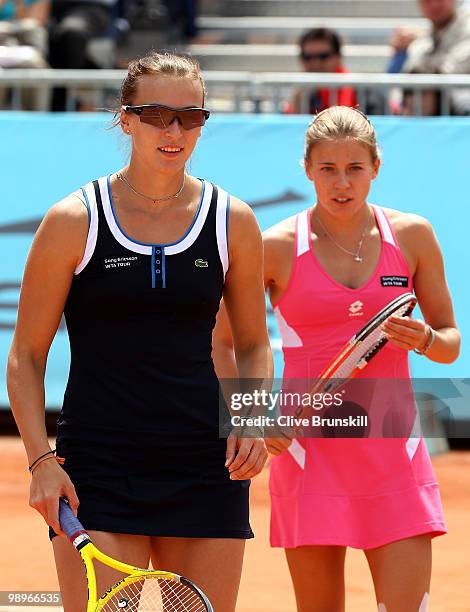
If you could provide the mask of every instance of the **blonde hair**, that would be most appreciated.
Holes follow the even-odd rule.
[[[316,115],[306,131],[305,140],[304,163],[308,164],[311,151],[315,145],[326,141],[330,142],[342,139],[350,139],[361,144],[370,152],[371,158],[373,163],[380,159],[380,151],[377,144],[375,130],[367,117],[360,110],[345,106],[333,106],[323,111]]]
[[[203,94],[203,105],[206,93],[206,90],[199,63],[192,57],[165,52],[152,51],[146,55],[131,62],[128,67],[128,72],[121,86],[120,101],[120,105],[132,105],[137,91],[139,80],[142,76],[152,75],[157,76],[169,76],[173,77],[197,80],[200,82]]]

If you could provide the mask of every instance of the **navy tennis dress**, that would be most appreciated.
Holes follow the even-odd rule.
[[[228,266],[227,227],[229,196],[210,182],[202,181],[202,195],[193,223],[180,241],[170,244],[144,244],[129,238],[121,228],[114,211],[108,176],[85,186],[82,190],[89,212],[89,231],[84,258],[76,270],[64,311],[71,346],[71,366],[58,426],[57,454],[65,458],[64,468],[75,485],[80,502],[78,515],[86,529],[156,536],[228,538],[252,538],[248,509],[249,481],[231,481],[225,463],[226,439],[219,437],[219,386],[211,356],[212,333]]]

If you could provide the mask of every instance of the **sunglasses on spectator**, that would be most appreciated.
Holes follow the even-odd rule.
[[[335,55],[335,53],[331,51],[327,52],[315,53],[310,53],[302,52],[301,55],[301,59],[305,61],[318,60],[324,61],[325,60]]]
[[[174,122],[172,121],[178,120],[183,129],[188,130],[203,126],[210,115],[210,111],[206,109],[197,107],[181,108],[175,108],[157,104],[149,104],[135,106],[123,105],[122,110],[127,113],[133,113],[139,116],[141,122],[160,128],[166,128]]]

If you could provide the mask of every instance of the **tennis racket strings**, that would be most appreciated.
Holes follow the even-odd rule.
[[[320,375],[318,382],[314,387],[316,391],[320,390],[328,392],[342,385],[344,381],[352,377],[365,367],[386,344],[389,340],[382,328],[383,323],[392,316],[406,316],[410,315],[416,303],[416,297],[411,294],[405,294],[392,302],[368,322],[366,326],[355,335],[341,352],[325,369]]]
[[[99,610],[105,612],[116,612],[120,610],[127,612],[207,612],[207,607],[196,592],[189,586],[180,581],[161,578],[150,575],[148,576],[131,577],[124,580],[123,584]]]

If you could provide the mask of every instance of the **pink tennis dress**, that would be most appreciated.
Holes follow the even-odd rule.
[[[418,436],[404,438],[301,438],[294,440],[289,450],[274,458],[271,465],[270,486],[272,505],[270,538],[272,546],[288,548],[309,545],[338,545],[364,549],[379,547],[391,542],[421,534],[442,535],[446,530],[438,486],[424,439]],[[372,206],[382,241],[381,254],[375,270],[367,282],[357,289],[347,288],[330,277],[319,264],[312,247],[310,227],[310,209],[300,213],[296,220],[296,256],[289,284],[275,310],[282,338],[285,365],[284,380],[314,378],[342,347],[368,320],[393,299],[404,293],[413,291],[412,278],[386,215],[380,207]],[[370,363],[361,375],[368,378],[409,379],[408,352],[389,343]]]

